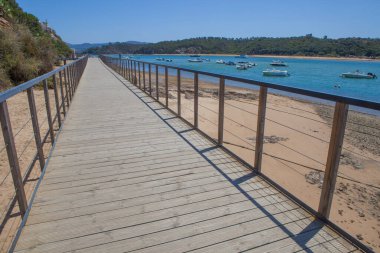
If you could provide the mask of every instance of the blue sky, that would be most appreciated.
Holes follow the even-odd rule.
[[[326,35],[331,38],[348,37],[380,37],[380,0],[263,0],[259,1],[255,0],[60,0],[18,0],[19,5],[26,11],[35,15],[41,20],[48,20],[49,25],[54,28],[63,39],[69,43],[124,41],[133,40],[149,42],[180,39],[203,36],[243,37],[262,36],[279,37],[298,36],[310,33],[318,37]]]

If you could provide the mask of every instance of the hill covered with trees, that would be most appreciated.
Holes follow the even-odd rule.
[[[0,0],[0,90],[8,88],[12,85],[16,85],[52,70],[60,57],[70,56],[71,50],[54,31],[46,23],[42,23],[34,15],[24,12],[14,0]]]
[[[318,38],[312,36],[312,34],[307,35],[299,37],[279,38],[260,37],[246,38],[238,38],[238,39],[218,37],[205,37],[171,41],[165,41],[139,45],[127,43],[112,43],[98,47],[89,49],[85,52],[96,54],[128,53],[143,54],[178,54],[183,53],[196,54],[227,54],[286,55],[309,56],[349,57],[355,57],[380,58],[380,39],[358,38],[344,38],[340,39]]]

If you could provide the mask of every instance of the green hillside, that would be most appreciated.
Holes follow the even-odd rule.
[[[103,53],[126,53],[149,54],[173,54],[177,53],[204,54],[253,54],[262,55],[266,54],[277,55],[321,56],[340,57],[355,57],[380,58],[380,39],[352,38],[332,39],[326,38],[318,38],[314,37],[310,34],[307,35],[299,37],[279,38],[272,38],[262,37],[233,39],[229,38],[209,37],[196,38],[172,41],[165,41],[141,45],[134,45],[126,43],[114,43],[95,48],[88,49],[87,52],[99,54]]]
[[[52,70],[54,66],[58,61],[60,57],[70,56],[71,50],[54,31],[45,24],[39,22],[38,18],[31,14],[24,12],[14,0],[0,0],[0,89],[2,90],[21,83]]]

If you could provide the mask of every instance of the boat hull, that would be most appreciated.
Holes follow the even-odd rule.
[[[374,79],[375,77],[376,76],[365,75],[361,75],[355,74],[345,73],[347,74],[342,74],[341,77],[345,78],[360,79]]]

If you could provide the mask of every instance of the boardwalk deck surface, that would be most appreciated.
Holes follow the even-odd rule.
[[[314,252],[354,252],[356,248],[281,193],[242,165],[164,108],[101,63],[99,59],[91,58],[88,63],[43,179],[38,191],[26,224],[17,243],[15,252],[189,252],[295,252],[299,251]]]

